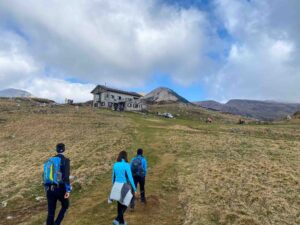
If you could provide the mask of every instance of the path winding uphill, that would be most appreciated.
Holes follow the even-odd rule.
[[[131,146],[125,149],[136,149],[144,146],[145,154],[148,160],[149,171],[146,181],[146,188],[147,204],[145,205],[138,201],[134,211],[127,210],[125,214],[125,218],[129,225],[154,224],[182,224],[183,214],[180,206],[177,187],[175,184],[177,179],[176,154],[165,150],[167,140],[164,140],[165,129],[153,126],[156,122],[150,122],[134,115],[130,115],[131,127],[126,131],[130,134]],[[94,225],[111,224],[116,215],[116,203],[108,204],[107,200],[111,187],[111,166],[109,165],[106,172],[96,177],[90,186],[79,191],[75,187],[71,197],[71,203],[70,208],[63,222],[66,225]],[[29,214],[37,216],[20,220],[24,222],[24,224],[39,225],[43,222],[46,216],[46,207],[44,204],[44,208],[39,206],[38,210],[31,209]],[[136,150],[128,150],[131,157],[135,154]],[[113,158],[119,152],[114,152]],[[81,148],[87,148],[87,146],[82,145]],[[174,180],[170,183],[170,179]],[[99,144],[95,143],[96,147]],[[76,168],[72,170],[75,172]]]
[[[180,108],[181,117],[172,120],[159,117],[153,114],[143,115],[132,113],[122,113],[105,110],[92,110],[86,106],[77,110],[70,106],[43,108],[43,113],[36,109],[22,104],[19,108],[13,102],[9,101],[4,104],[6,110],[0,111],[0,150],[0,177],[6,177],[0,184],[0,202],[6,202],[7,206],[0,208],[0,225],[44,225],[46,214],[46,201],[36,201],[36,197],[44,196],[41,181],[42,164],[53,152],[52,147],[58,142],[64,141],[68,149],[66,154],[71,158],[71,173],[75,177],[70,208],[63,225],[102,225],[111,224],[116,214],[116,204],[108,204],[107,200],[111,185],[111,169],[119,150],[128,150],[130,158],[134,156],[137,148],[142,147],[148,160],[149,170],[146,185],[147,205],[138,203],[135,212],[126,211],[125,218],[129,225],[211,225],[219,224],[230,225],[255,225],[266,224],[279,225],[283,224],[296,225],[300,224],[299,216],[300,206],[299,186],[300,180],[300,128],[298,119],[267,125],[244,124],[243,126],[236,124],[236,118],[229,120],[221,114],[214,113],[216,120],[211,124],[204,123],[208,113],[202,109],[200,114],[196,113],[194,108]],[[181,110],[188,110],[184,114]],[[31,181],[29,186],[27,180]]]
[[[172,162],[174,158],[172,155],[164,155],[161,159],[166,160],[163,162],[161,161],[154,166],[147,180],[147,206],[138,202],[134,211],[128,210],[125,215],[125,218],[128,224],[136,225],[149,224],[180,224],[180,214],[182,214],[177,206],[179,205],[178,196],[175,191],[167,192],[162,188],[161,180],[165,175],[169,168],[172,168]],[[70,225],[79,224],[83,225],[110,224],[116,215],[116,204],[109,205],[107,202],[107,198],[111,185],[107,180],[104,180],[100,183],[93,190],[83,195],[80,200],[74,202],[66,219],[64,224]],[[109,175],[106,179],[110,180]]]
[[[165,181],[169,182],[171,177],[176,178],[176,162],[174,154],[164,153],[163,154],[159,144],[161,140],[155,140],[160,137],[160,135],[156,136],[149,133],[152,132],[157,134],[160,133],[159,129],[155,130],[152,128],[148,129],[143,126],[140,126],[135,129],[133,140],[134,138],[134,146],[146,146],[145,151],[149,158],[149,173],[146,182],[146,186],[147,204],[145,205],[138,201],[134,211],[127,210],[125,217],[128,224],[136,225],[157,224],[165,225],[170,224],[182,224],[183,213],[180,207],[177,189],[175,186],[167,187]],[[110,224],[116,215],[116,204],[109,205],[107,202],[107,198],[111,187],[111,175],[109,171],[101,180],[94,185],[93,189],[83,195],[78,201],[74,202],[70,210],[70,212],[64,224],[71,225],[78,224],[82,225],[103,224]]]

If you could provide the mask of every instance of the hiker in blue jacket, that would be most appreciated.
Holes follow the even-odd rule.
[[[48,213],[46,225],[60,225],[69,206],[69,198],[71,190],[72,189],[70,183],[69,179],[70,173],[70,160],[64,156],[65,146],[63,143],[59,143],[56,147],[57,155],[51,158],[45,163],[44,172],[44,184],[46,192],[48,204]],[[61,205],[60,211],[54,223],[54,220],[57,201],[60,201]],[[58,173],[54,175],[53,169],[52,165],[55,166],[53,163],[57,162]],[[50,168],[51,174],[47,173],[49,163],[50,163],[51,170]]]
[[[121,183],[125,184],[130,183],[133,190],[136,195],[136,186],[135,186],[130,167],[127,157],[127,152],[125,151],[121,151],[118,156],[117,161],[113,166],[112,179],[112,183]],[[114,225],[126,225],[126,224],[124,220],[124,214],[128,206],[121,204],[118,200],[117,216],[113,222]]]
[[[137,151],[137,156],[132,159],[131,162],[131,169],[133,176],[134,181],[136,188],[139,183],[140,188],[140,192],[141,200],[142,203],[146,203],[145,190],[145,178],[147,174],[147,161],[143,156],[143,149],[139,148]],[[135,200],[134,197],[131,203],[131,209],[134,209],[135,204],[134,201]]]

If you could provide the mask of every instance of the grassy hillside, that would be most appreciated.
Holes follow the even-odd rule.
[[[110,224],[115,215],[116,204],[108,205],[107,199],[111,186],[111,168],[119,151],[124,149],[128,151],[131,158],[135,153],[135,149],[139,147],[144,148],[149,164],[149,174],[146,189],[149,203],[145,206],[138,204],[136,212],[127,212],[125,216],[129,224],[136,225],[152,224],[201,225],[217,225],[294,224],[300,224],[300,177],[300,124],[297,122],[268,125],[235,125],[238,118],[216,113],[211,115],[205,110],[197,110],[193,108],[180,108],[173,106],[158,106],[148,115],[133,113],[121,113],[104,110],[93,110],[88,107],[56,106],[48,107],[32,106],[25,102],[18,103],[7,100],[0,100],[0,176],[2,180],[0,184],[0,201],[2,205],[0,212],[0,224],[42,225],[46,215],[46,201],[38,197],[44,196],[41,182],[42,164],[54,151],[55,143],[64,142],[67,147],[67,154],[71,159],[74,191],[71,198],[71,207],[63,224],[68,225],[87,225]],[[180,115],[175,119],[167,119],[156,116],[154,112],[162,110]],[[216,119],[214,124],[208,124],[204,122],[208,115]]]
[[[294,113],[293,118],[296,119],[300,119],[300,111],[296,111],[298,112]]]
[[[153,114],[168,112],[174,114],[175,118],[180,119],[185,121],[189,120],[190,121],[196,121],[200,123],[202,123],[206,121],[208,117],[212,119],[214,121],[212,122],[220,123],[224,124],[237,123],[240,117],[225,113],[219,113],[221,112],[212,111],[195,105],[189,104],[179,103],[175,103],[173,104],[158,104],[150,105],[148,110]],[[250,119],[246,119],[247,121],[251,121]]]

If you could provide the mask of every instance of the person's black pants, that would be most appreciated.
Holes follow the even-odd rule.
[[[124,218],[124,214],[127,208],[127,206],[123,205],[122,204],[118,202],[118,208],[117,206],[118,214],[116,218],[116,219],[120,224],[124,224],[125,223]]]
[[[47,225],[60,225],[69,206],[69,200],[64,198],[65,192],[65,188],[55,188],[47,187],[47,192],[48,210]],[[59,213],[54,223],[55,215],[55,213],[57,201],[60,201],[61,205],[61,208]]]
[[[145,193],[145,177],[135,176],[133,177],[136,188],[137,188],[138,183],[140,188],[141,202],[146,202]],[[131,208],[134,208],[135,204],[134,201],[135,203],[135,197],[133,196],[131,203]]]

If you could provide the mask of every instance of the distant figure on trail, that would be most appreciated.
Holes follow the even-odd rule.
[[[109,201],[113,200],[118,201],[117,214],[117,216],[113,222],[114,225],[124,225],[126,224],[124,220],[124,214],[131,201],[133,197],[131,190],[132,189],[134,190],[134,194],[136,194],[136,186],[135,186],[130,167],[127,157],[127,152],[125,151],[121,151],[117,159],[117,162],[113,165],[112,180],[113,185],[109,199]],[[129,184],[130,182],[131,186]]]
[[[44,168],[43,181],[47,197],[48,205],[48,213],[46,225],[60,225],[69,206],[69,198],[71,190],[72,189],[70,183],[69,179],[70,173],[70,160],[64,156],[65,149],[65,145],[63,143],[59,143],[56,147],[57,155],[48,159],[44,164]],[[61,205],[60,211],[54,223],[54,220],[57,201],[60,201]]]
[[[239,119],[238,124],[245,124],[246,123],[245,120],[241,119]]]
[[[206,121],[206,123],[212,123],[213,122],[212,118],[208,117]]]
[[[138,149],[137,152],[137,156],[132,159],[131,162],[131,169],[133,176],[134,181],[136,188],[139,183],[141,200],[142,203],[146,203],[145,190],[145,178],[147,174],[147,161],[143,156],[143,149]],[[133,199],[130,206],[132,210],[135,206],[135,198],[133,198]]]

